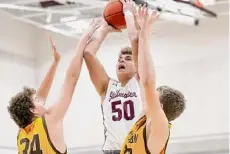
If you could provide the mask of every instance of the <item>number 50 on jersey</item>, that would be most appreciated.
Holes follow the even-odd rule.
[[[121,101],[115,101],[111,103],[112,111],[113,114],[112,119],[114,121],[120,121],[123,117],[126,120],[132,120],[135,116],[134,105],[133,101],[129,100],[122,103]]]

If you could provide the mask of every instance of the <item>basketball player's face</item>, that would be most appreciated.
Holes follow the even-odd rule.
[[[34,102],[33,100],[35,108],[33,111],[35,115],[40,116],[44,115],[46,112],[46,108],[44,104],[46,104],[44,102],[39,99],[35,94],[33,98]]]
[[[116,69],[118,77],[118,78],[120,77],[124,78],[123,77],[127,78],[125,77],[129,78],[133,77],[135,73],[136,72],[134,63],[132,57],[132,55],[128,54],[123,54],[119,56],[116,68],[117,70]]]

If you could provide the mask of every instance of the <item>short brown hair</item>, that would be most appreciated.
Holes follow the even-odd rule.
[[[122,55],[126,54],[131,55],[132,55],[132,49],[129,47],[126,47],[122,48],[119,54],[119,56]]]
[[[7,107],[8,111],[9,112],[11,117],[20,128],[24,128],[31,123],[34,117],[34,115],[31,111],[30,109],[34,109],[35,107],[33,103],[33,98],[31,97],[35,94],[35,90],[31,88],[27,87],[24,87],[22,92],[20,92],[10,99],[9,106]]]
[[[185,108],[185,102],[186,102],[183,94],[179,91],[175,89],[171,88],[167,86],[160,86],[162,87],[158,87],[157,90],[158,91],[160,95],[159,94],[160,103],[164,104],[163,105],[163,109],[165,113],[168,120],[168,121],[172,121],[179,117],[183,112]]]

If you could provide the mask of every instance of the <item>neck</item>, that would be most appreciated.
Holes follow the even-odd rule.
[[[127,84],[129,80],[125,80],[127,81],[120,81],[123,88],[126,84]]]
[[[121,83],[122,87],[123,87],[128,83],[131,78],[129,77],[125,77],[127,78],[119,78],[119,80]]]

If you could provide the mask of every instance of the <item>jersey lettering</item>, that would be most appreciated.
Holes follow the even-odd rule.
[[[125,147],[124,154],[132,154],[132,148],[128,148],[126,144]]]
[[[139,134],[135,134],[128,139],[128,143],[137,143],[138,135]]]

